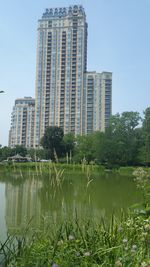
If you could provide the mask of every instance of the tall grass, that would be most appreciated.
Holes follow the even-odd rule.
[[[5,262],[7,262],[7,266],[40,266],[53,266],[54,263],[61,267],[90,266],[149,266],[150,262],[149,237],[150,226],[148,223],[148,218],[136,217],[130,216],[125,220],[119,222],[113,214],[111,222],[108,226],[104,220],[98,224],[95,224],[91,221],[83,221],[81,225],[79,222],[77,216],[74,222],[65,222],[58,227],[56,226],[52,233],[50,230],[44,235],[39,233],[31,238],[30,242],[26,241],[26,243],[19,240],[18,245],[15,249],[10,248],[11,253],[5,254]],[[5,250],[1,247],[0,251]]]

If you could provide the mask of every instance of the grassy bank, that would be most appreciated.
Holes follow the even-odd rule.
[[[11,163],[1,164],[0,167],[0,171],[6,170],[10,171],[15,170],[15,171],[20,170],[31,170],[31,171],[39,173],[44,172],[49,172],[49,170],[54,168],[54,166],[59,170],[63,170],[67,172],[84,172],[88,171],[93,172],[117,172],[121,175],[132,175],[133,171],[138,168],[136,167],[115,167],[110,169],[106,168],[102,165],[91,164],[87,164],[81,163],[83,164],[79,164],[71,163],[73,164],[59,163],[54,163],[48,162],[50,163],[41,162],[37,162],[19,163],[15,163],[9,162]],[[143,168],[146,169],[148,168]]]
[[[56,225],[55,230],[50,229],[44,234],[36,233],[30,241],[23,238],[18,242],[18,247],[10,247],[9,253],[7,249],[7,264],[4,266],[20,266],[24,267],[43,266],[75,267],[80,266],[82,267],[87,266],[104,266],[102,267],[110,266],[139,267],[139,266],[143,267],[150,266],[150,252],[149,248],[150,244],[149,236],[150,230],[150,221],[147,217],[131,215],[126,218],[122,216],[122,220],[118,222],[113,215],[112,220],[108,227],[103,220],[99,225],[95,225],[92,221],[80,223],[79,225],[77,217],[74,222],[67,222],[62,224],[58,229]]]

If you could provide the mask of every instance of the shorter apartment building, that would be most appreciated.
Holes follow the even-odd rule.
[[[9,133],[9,147],[14,147],[17,145],[22,145],[28,148],[33,147],[34,137],[34,127],[35,107],[35,101],[36,100],[31,97],[23,97],[25,98],[20,98],[15,100],[15,104],[11,115],[11,125]]]
[[[84,75],[84,80],[83,101],[82,126],[82,133],[85,134],[89,134],[95,131],[105,131],[106,127],[108,127],[110,118],[112,111],[112,73],[110,72],[106,72],[98,73],[94,71],[92,72],[86,72]]]

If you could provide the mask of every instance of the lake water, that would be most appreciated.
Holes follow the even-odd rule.
[[[80,220],[86,220],[91,217],[95,222],[99,222],[101,218],[105,216],[109,218],[110,214],[114,212],[119,215],[121,209],[126,209],[132,205],[141,201],[141,196],[137,189],[132,177],[124,176],[120,176],[119,174],[98,172],[87,178],[87,174],[80,172],[63,173],[64,180],[60,188],[53,186],[52,187],[50,174],[37,176],[34,172],[15,172],[17,171],[5,172],[0,171],[0,240],[4,242],[7,234],[12,235],[21,235],[25,229],[29,227],[30,231],[37,230],[42,230],[49,225],[57,225],[65,220],[72,220],[76,214]],[[88,179],[93,181],[88,183]]]

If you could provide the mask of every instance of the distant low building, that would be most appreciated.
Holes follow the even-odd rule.
[[[34,130],[34,126],[35,106],[35,101],[36,100],[31,97],[23,97],[25,98],[16,99],[15,102],[11,116],[11,125],[9,133],[9,147],[14,147],[17,145],[22,145],[28,148],[33,147]]]
[[[32,160],[30,158],[26,157],[22,157],[22,156],[18,154],[11,157],[8,157],[7,161],[18,162],[29,162]]]

